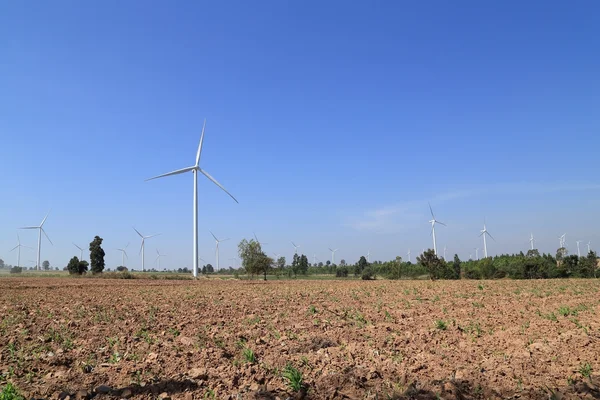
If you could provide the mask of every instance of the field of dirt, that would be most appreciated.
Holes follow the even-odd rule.
[[[67,399],[199,399],[203,398],[230,399],[386,399],[390,398],[445,399],[528,398],[537,399],[598,398],[600,374],[600,281],[590,280],[518,281],[278,281],[261,282],[212,280],[188,281],[114,280],[53,278],[0,278],[0,389],[10,381],[26,398]],[[294,390],[285,376],[292,366],[302,375],[301,390]]]

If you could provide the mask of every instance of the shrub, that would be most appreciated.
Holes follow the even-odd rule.
[[[363,270],[362,275],[362,280],[373,280],[374,278],[374,276],[373,271],[371,267],[367,267]]]
[[[336,269],[336,277],[347,277],[348,275],[348,268],[346,267],[341,267]]]
[[[24,268],[18,266],[14,266],[10,269],[10,273],[13,274],[18,274],[22,273],[22,269]]]
[[[0,392],[0,400],[26,400],[10,382],[6,384],[6,386]]]
[[[282,374],[283,377],[287,382],[290,389],[297,392],[301,390],[304,387],[302,373],[291,365],[287,364]]]

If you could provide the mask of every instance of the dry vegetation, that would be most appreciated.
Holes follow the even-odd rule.
[[[279,282],[107,280],[35,278],[6,278],[0,280],[0,389],[9,381],[28,398],[62,398],[68,394],[75,398],[227,398],[381,398],[547,398],[599,396],[595,374],[600,368],[599,281],[589,280],[423,282],[419,281],[285,281]]]

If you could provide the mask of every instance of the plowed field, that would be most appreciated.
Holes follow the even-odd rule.
[[[260,399],[312,398],[317,399],[458,398],[592,398],[600,395],[597,384],[600,370],[600,282],[592,280],[517,281],[290,281],[248,282],[215,280],[187,281],[116,280],[42,278],[0,279],[0,387],[11,381],[27,398],[156,398],[187,399],[211,398]],[[302,373],[303,389],[294,391],[282,374],[288,364]]]

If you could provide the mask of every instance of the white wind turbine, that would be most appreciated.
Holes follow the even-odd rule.
[[[335,264],[335,252],[336,252],[340,249],[333,249],[329,248],[330,252],[331,250],[332,256],[332,264]]]
[[[18,254],[18,258],[17,267],[20,267],[20,257],[21,247],[29,248],[30,249],[34,249],[32,248],[21,244],[19,235],[17,233],[17,242],[18,244],[12,250],[11,248],[11,252],[15,250],[17,250]],[[589,248],[589,243],[588,246]]]
[[[219,240],[211,231],[209,231],[215,240],[216,242],[216,257],[217,271],[221,270],[220,269],[219,264],[219,243],[230,239],[228,238]]]
[[[484,257],[487,258],[488,256],[487,250],[486,235],[493,239],[495,242],[495,240],[492,236],[487,230],[485,220],[484,221],[484,226],[483,230],[479,231],[481,232],[479,236],[483,236],[484,248]]]
[[[159,271],[160,269],[160,258],[162,257],[166,257],[166,255],[160,253],[158,249],[156,249],[157,257],[155,260],[155,263],[157,263],[157,267]]]
[[[430,204],[429,205],[430,211],[433,219],[428,222],[431,223],[432,229],[431,234],[433,238],[433,246],[434,252],[437,256],[436,238],[435,233],[435,224],[438,223],[444,226],[446,226],[445,224],[441,222],[436,220]]]
[[[80,261],[83,261],[83,249],[79,246],[76,244],[74,243],[72,244],[80,250]]]
[[[317,265],[316,264],[316,262],[318,259],[316,256],[316,254],[313,254],[313,266]]]
[[[411,251],[409,248],[407,254],[408,258],[408,262],[411,262]]]
[[[44,218],[39,226],[32,226],[20,228],[21,229],[37,229],[39,230],[38,235],[38,239],[37,260],[37,269],[40,270],[40,265],[41,245],[41,241],[42,233],[46,236],[47,240],[53,245],[51,241],[43,228],[43,226],[49,214],[49,211],[46,216]]]
[[[591,241],[588,241],[587,245],[588,253],[589,254],[591,250],[590,251]]]
[[[534,237],[532,232],[530,235],[529,243],[530,241],[530,246],[531,250],[534,250]]]
[[[237,199],[232,195],[219,183],[209,174],[199,167],[203,143],[206,120],[205,119],[202,131],[199,146],[197,152],[195,165],[164,174],[148,179],[149,180],[189,172],[193,172],[194,178],[193,207],[193,261],[194,265],[193,270],[193,276],[197,278],[199,248],[198,247],[198,182],[197,178],[199,173],[201,173],[229,195],[232,199],[238,203]]]
[[[296,245],[292,240],[291,243],[292,244],[294,248],[295,254],[297,254],[297,249],[302,246],[298,245]]]
[[[579,240],[577,240],[576,243],[577,247],[578,257],[581,257],[580,249],[580,245],[581,241]]]
[[[446,259],[446,254],[447,248],[445,244],[443,251],[443,257],[445,261]]]
[[[367,255],[367,260],[370,264],[370,250],[368,250]]]
[[[475,249],[476,255],[476,259],[479,260],[478,250],[480,249],[476,248]]]
[[[159,235],[161,233],[148,236],[143,236],[134,226],[133,228],[140,237],[141,237],[142,241],[141,242],[140,253],[142,257],[142,272],[146,271],[145,270],[145,262],[144,258],[145,254],[144,248],[145,250],[145,240]]]
[[[122,266],[125,267],[125,258],[128,258],[128,256],[126,252],[126,248],[129,246],[129,242],[125,247],[121,249],[117,249],[117,250],[122,252]]]

